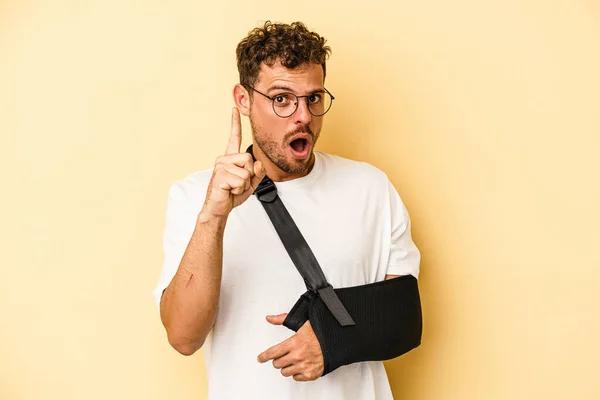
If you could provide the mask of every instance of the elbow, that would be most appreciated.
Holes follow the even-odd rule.
[[[189,338],[181,337],[174,335],[168,335],[168,339],[169,343],[176,351],[185,356],[190,356],[194,354],[198,350],[203,346],[203,342],[194,341]]]
[[[167,338],[169,343],[176,351],[185,356],[191,356],[204,345],[205,336],[194,334],[194,330],[183,329],[179,326],[175,327],[165,324]]]
[[[172,343],[172,347],[181,354],[185,356],[190,356],[194,354],[194,353],[202,346],[198,347],[191,345],[173,345]]]
[[[202,316],[191,316],[187,315],[183,317],[179,315],[171,315],[162,303],[161,306],[161,319],[166,332],[169,344],[179,353],[186,356],[191,356],[202,347],[208,334]]]

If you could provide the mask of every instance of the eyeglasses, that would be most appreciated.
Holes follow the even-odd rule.
[[[320,91],[304,96],[298,96],[292,93],[281,93],[271,97],[259,91],[252,87],[247,86],[247,89],[250,89],[272,101],[273,109],[276,115],[282,118],[287,118],[294,114],[298,107],[298,100],[305,97],[309,112],[314,116],[321,116],[328,112],[331,107],[332,102],[335,98],[328,90],[324,88],[324,91]]]

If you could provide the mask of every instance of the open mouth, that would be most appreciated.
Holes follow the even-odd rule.
[[[295,140],[290,143],[290,148],[293,155],[298,158],[304,158],[308,155],[309,149],[310,148],[308,140],[303,138],[300,138]]]

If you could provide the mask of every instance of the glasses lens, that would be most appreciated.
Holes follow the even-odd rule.
[[[286,118],[292,115],[296,111],[298,104],[298,99],[293,93],[281,93],[273,97],[273,108],[276,114],[281,117]],[[318,92],[301,99],[307,101],[308,107],[311,114],[315,116],[321,116],[328,112],[332,104],[333,97],[327,92]]]
[[[309,107],[309,110],[313,115],[318,116],[324,115],[330,108],[332,103],[332,99],[331,95],[327,92],[318,92],[320,93],[315,93],[309,96],[307,99]]]
[[[288,117],[294,113],[297,107],[297,99],[295,95],[290,93],[283,93],[274,96],[273,101],[273,107],[276,114],[281,117]]]

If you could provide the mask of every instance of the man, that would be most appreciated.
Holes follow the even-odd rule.
[[[314,253],[328,281],[336,288],[362,285],[409,274],[417,278],[421,256],[411,238],[409,216],[398,194],[384,173],[372,166],[314,150],[326,115],[334,99],[325,86],[326,60],[330,51],[323,38],[299,23],[289,25],[267,23],[255,29],[236,47],[240,82],[233,89],[234,103],[231,132],[225,153],[217,158],[213,168],[194,173],[170,187],[164,241],[165,259],[160,279],[154,294],[170,344],[182,354],[191,355],[202,347],[207,364],[210,399],[392,399],[391,392],[383,362],[361,362],[343,366],[323,376],[323,353],[309,320],[295,333],[282,325],[287,313],[306,289],[303,280],[292,262],[265,211],[253,193],[265,174],[275,182],[278,194]],[[241,146],[240,112],[250,119],[255,160]]]

